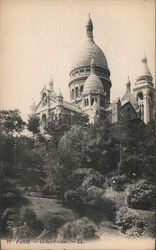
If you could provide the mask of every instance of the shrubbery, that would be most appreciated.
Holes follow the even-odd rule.
[[[153,209],[155,205],[154,189],[153,185],[152,185],[148,183],[144,180],[141,180],[133,184],[128,185],[125,191],[126,201],[126,202],[128,206],[129,207],[137,209],[145,209],[143,210]]]
[[[12,229],[15,227],[17,227],[21,225],[22,224],[20,220],[20,217],[19,210],[15,208],[7,208],[3,213],[1,217],[1,226],[2,234],[12,235]]]
[[[92,173],[91,173],[86,177],[85,177],[83,182],[81,186],[82,186],[83,189],[87,189],[94,185],[94,186],[101,187],[102,187],[104,182],[104,179],[103,174],[102,176],[99,172],[95,171]]]
[[[48,212],[44,218],[44,228],[49,237],[54,236],[56,236],[58,229],[63,225],[65,221],[64,220],[61,216],[55,215],[49,212],[49,214]]]
[[[89,219],[85,217],[78,220],[71,222],[66,223],[64,226],[59,229],[58,234],[58,239],[61,241],[79,241],[91,239],[96,238],[95,233],[95,227],[92,221],[89,220]]]
[[[127,182],[127,178],[126,175],[118,175],[120,176],[113,177],[108,181],[108,185],[111,186],[112,186],[112,188],[116,191],[123,191]]]
[[[32,209],[28,208],[25,208],[21,210],[20,216],[22,223],[27,225],[32,230],[33,234],[34,235],[36,236],[37,235],[43,230],[43,226],[41,221],[39,220],[38,219],[35,213]]]
[[[79,195],[78,191],[72,190],[67,190],[64,195],[64,199],[67,204],[78,203],[76,202],[81,202],[80,193]]]
[[[95,186],[92,186],[86,190],[84,190],[80,188],[75,191],[71,190],[69,190],[65,193],[64,197],[66,205],[71,208],[75,210],[82,216],[86,216],[96,221],[96,220],[100,221],[101,219],[114,220],[115,213],[116,211],[116,207],[115,202],[104,196],[104,190]]]
[[[125,207],[123,207],[118,210],[120,211],[117,211],[115,221],[116,225],[117,225],[121,227],[121,231],[125,234],[128,234],[130,236],[141,236],[143,234],[145,223],[140,219],[138,214],[136,212],[132,211]]]

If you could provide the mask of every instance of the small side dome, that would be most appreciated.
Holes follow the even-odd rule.
[[[57,97],[59,97],[63,98],[62,92],[61,92],[59,88],[59,93],[58,91]]]
[[[84,85],[84,87],[83,94],[94,93],[104,93],[104,90],[103,85],[100,79],[96,74],[95,76],[95,63],[93,58],[91,61],[91,73],[89,77],[87,79]]]
[[[152,76],[147,63],[147,58],[144,54],[144,56],[141,61],[140,69],[138,75],[136,79],[138,81],[142,79],[143,78],[148,77],[146,78],[151,78],[152,80]]]
[[[129,101],[136,110],[137,106],[137,101],[133,95],[132,96],[131,89],[131,83],[129,77],[128,78],[128,79],[126,83],[126,92],[121,99],[121,101],[122,105],[127,102]]]

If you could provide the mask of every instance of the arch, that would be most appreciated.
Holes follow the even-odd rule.
[[[47,97],[46,93],[43,93],[42,96],[42,103],[44,106],[47,102]]]
[[[79,91],[77,86],[75,89],[75,97],[77,98],[79,95]]]
[[[86,101],[88,107],[89,104],[88,97]]]
[[[83,90],[83,84],[80,88],[80,91],[82,94]]]
[[[42,127],[45,128],[46,124],[46,119],[47,121],[46,114],[43,114],[42,117]]]
[[[141,91],[137,93],[137,100],[143,100],[143,96],[144,98],[143,93],[142,91]]]
[[[71,94],[72,99],[74,99],[74,89],[72,89]]]
[[[94,100],[93,96],[91,100],[91,105],[93,105],[94,101]]]
[[[152,102],[153,100],[153,92],[151,90],[149,93],[149,97]]]
[[[84,100],[84,105],[85,107],[89,105],[89,103],[88,98]]]

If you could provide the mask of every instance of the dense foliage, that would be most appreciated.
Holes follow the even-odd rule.
[[[85,240],[97,238],[97,237],[95,234],[95,226],[92,221],[85,217],[78,220],[71,222],[66,223],[64,226],[59,229],[58,238],[61,241],[76,241],[80,243],[84,241],[82,240]]]
[[[22,119],[20,115],[20,114],[19,110],[15,109],[16,110],[1,110],[0,113],[0,133],[9,134],[13,134],[15,132],[19,133],[23,131],[26,124]]]
[[[145,210],[154,209],[155,205],[155,199],[154,186],[144,180],[139,180],[139,181],[133,184],[128,185],[125,191],[126,202],[128,206],[129,207],[137,209],[143,209]]]
[[[39,134],[40,130],[40,121],[39,117],[35,116],[36,115],[33,115],[29,116],[29,117],[27,125],[27,129],[31,132],[32,132],[33,136],[33,139],[35,135]]]
[[[49,237],[57,237],[62,240],[82,240],[96,237],[95,234],[96,228],[93,222],[99,223],[102,221],[107,221],[109,225],[114,225],[115,228],[120,228],[123,233],[131,237],[136,237],[141,236],[148,227],[149,234],[153,232],[153,227],[148,225],[148,219],[143,217],[139,217],[135,210],[153,211],[155,199],[153,186],[155,163],[155,153],[156,143],[154,122],[146,125],[141,120],[126,121],[114,124],[110,124],[107,120],[88,125],[88,118],[83,114],[74,114],[71,121],[67,124],[64,116],[57,116],[53,115],[45,128],[46,135],[40,134],[39,125],[39,119],[34,116],[29,117],[27,125],[28,130],[33,133],[33,138],[21,135],[19,134],[24,130],[25,123],[22,119],[18,110],[3,111],[0,112],[0,200],[1,226],[1,234],[19,238],[25,238],[38,237],[41,239],[45,239]],[[39,195],[55,195],[66,208],[71,208],[80,220],[65,222],[63,216],[53,214],[52,211],[46,214],[43,224],[37,217],[33,210],[26,208],[21,209],[27,202],[23,195],[30,195],[34,191],[40,193]],[[121,207],[115,198],[115,193],[120,194],[126,207]],[[107,194],[110,192],[114,195],[114,199]]]

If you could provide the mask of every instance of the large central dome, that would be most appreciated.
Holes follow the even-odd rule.
[[[74,69],[78,67],[85,66],[89,66],[92,58],[94,58],[95,64],[100,67],[108,68],[107,61],[105,56],[101,49],[93,42],[95,41],[87,40],[79,49],[75,55],[73,59],[72,65],[72,69]]]
[[[91,63],[92,58],[94,58],[95,64],[100,67],[104,68],[108,68],[108,66],[106,58],[104,54],[100,48],[96,45],[93,39],[93,26],[92,21],[89,16],[89,18],[88,22],[86,26],[87,38],[85,42],[79,49],[76,53],[73,59],[72,66],[72,70],[76,68],[86,66],[90,66],[90,61]]]

